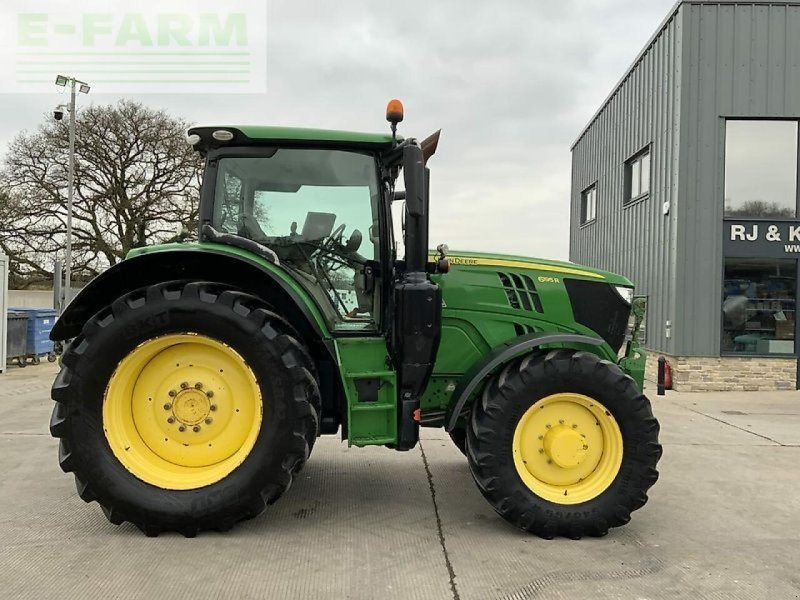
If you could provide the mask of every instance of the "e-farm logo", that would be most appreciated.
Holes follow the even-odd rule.
[[[4,0],[0,6],[0,93],[52,92],[57,74],[74,77],[91,85],[93,93],[263,93],[266,89],[266,3],[262,0],[161,0],[156,3],[113,2],[96,0],[65,2],[61,0]]]

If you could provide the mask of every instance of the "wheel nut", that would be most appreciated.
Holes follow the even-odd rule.
[[[184,432],[186,428],[184,425],[180,425],[178,429],[180,432]]]
[[[560,422],[558,423],[563,425],[565,423],[564,419],[560,419],[559,421]]]
[[[198,426],[196,424],[193,428],[193,432],[197,433],[198,432],[202,429]]]
[[[173,390],[169,390],[168,394],[170,397],[174,397],[176,394],[177,393]]]
[[[210,405],[210,411],[215,411],[217,410],[217,406],[214,404]]]
[[[577,427],[577,424],[573,424],[572,427],[573,429],[577,429],[578,425]]]
[[[187,382],[182,382],[180,385],[181,389],[187,389],[189,387]]]
[[[543,440],[544,436],[543,435],[539,435],[538,438],[539,440]]]
[[[194,385],[195,389],[199,389],[198,390],[203,388],[203,384],[200,382],[198,382]]]
[[[214,394],[213,390],[209,390],[206,392],[206,396],[209,398],[213,397],[214,395]]]
[[[539,451],[540,454],[543,454],[544,453],[544,449],[542,448],[540,448]]]
[[[174,423],[175,420],[174,417],[170,416],[169,418],[168,416],[167,422],[171,424]]]
[[[212,422],[212,418],[209,417],[205,419],[205,424],[210,425]]]
[[[551,424],[547,423],[549,424],[546,424],[546,428],[549,429],[551,428]]]
[[[166,410],[170,410],[172,407],[170,403],[166,403],[163,405],[163,409]]]

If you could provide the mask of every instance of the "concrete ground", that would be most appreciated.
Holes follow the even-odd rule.
[[[78,498],[71,478],[57,468],[57,444],[46,431],[52,406],[48,390],[56,371],[52,364],[22,369],[12,367],[0,377],[0,508],[0,598],[29,599],[225,598],[248,599],[307,598],[413,598],[436,599],[609,598],[632,599],[679,598],[800,598],[800,393],[674,394],[652,399],[662,427],[661,481],[651,490],[649,505],[635,514],[631,523],[600,539],[546,541],[513,530],[492,511],[474,486],[465,460],[441,431],[426,432],[419,448],[406,454],[381,448],[349,449],[335,438],[321,438],[308,465],[284,497],[262,515],[225,534],[208,533],[191,540],[170,533],[150,540],[129,524],[118,527],[109,524],[95,503],[87,506]]]

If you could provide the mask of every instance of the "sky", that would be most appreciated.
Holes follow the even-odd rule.
[[[436,156],[431,159],[431,246],[446,242],[451,249],[490,251],[562,259],[568,258],[570,146],[674,4],[673,0],[512,0],[492,3],[449,0],[406,0],[402,2],[270,0],[267,5],[266,93],[230,94],[123,94],[195,123],[287,125],[370,131],[387,131],[384,113],[387,100],[397,97],[405,104],[405,120],[399,125],[402,136],[422,138],[439,128],[443,130]],[[0,154],[19,130],[36,128],[64,98],[54,86],[52,92],[0,95]],[[89,96],[80,96],[80,105],[117,102],[124,95],[103,93],[103,85],[94,85]]]

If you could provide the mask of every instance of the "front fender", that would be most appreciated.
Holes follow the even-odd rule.
[[[331,336],[319,309],[306,292],[279,267],[246,250],[214,244],[181,245],[147,248],[103,272],[88,283],[72,300],[58,319],[50,334],[52,341],[64,340],[77,336],[88,319],[122,295],[139,288],[169,280],[190,279],[225,283],[265,299],[273,305],[309,340],[313,338],[328,340]]]
[[[579,334],[548,332],[537,332],[511,339],[495,347],[465,373],[453,394],[445,422],[445,429],[449,432],[454,430],[459,417],[465,405],[473,393],[485,378],[497,368],[518,356],[544,345],[564,343],[569,344],[585,344],[593,346],[602,346],[607,343],[602,339]]]

